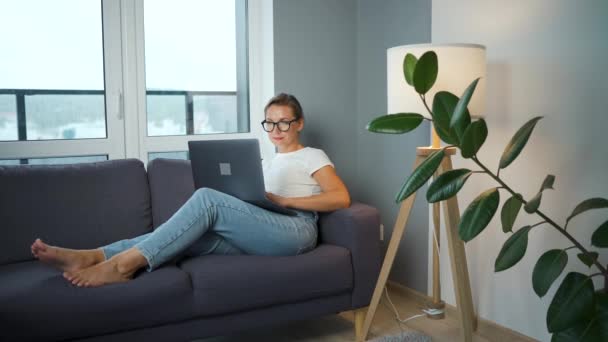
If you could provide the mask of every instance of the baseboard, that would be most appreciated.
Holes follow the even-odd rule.
[[[491,321],[477,317],[477,329],[475,333],[491,341],[516,341],[537,342],[539,341]],[[388,281],[387,284],[393,290],[404,296],[412,299],[421,305],[424,305],[432,300],[432,298],[422,293],[392,281]],[[447,316],[457,317],[459,314],[456,307],[446,303],[445,305]]]

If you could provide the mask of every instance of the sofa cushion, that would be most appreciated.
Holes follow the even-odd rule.
[[[176,322],[193,316],[193,307],[192,292],[188,275],[174,266],[161,267],[153,272],[142,272],[133,281],[94,288],[80,288],[72,285],[62,277],[61,272],[37,261],[31,261],[0,266],[0,341],[49,341],[69,339],[152,326],[170,322]]]
[[[351,259],[348,249],[329,245],[322,245],[310,252],[296,256],[271,257],[267,256],[239,255],[232,256],[220,255],[208,255],[185,260],[177,266],[189,273],[192,279],[197,314],[205,316],[223,314],[278,304],[284,304],[332,295],[350,291],[353,286]]]
[[[0,216],[2,220],[0,227],[0,265],[12,262],[31,260],[30,246],[34,239],[39,237],[51,244],[72,248],[94,248],[118,240],[143,234],[151,230],[151,205],[146,172],[141,161],[131,159],[67,165],[42,165],[0,166]]]
[[[191,165],[189,160],[181,160],[157,158],[149,162],[147,167],[151,194],[153,223],[154,229],[165,222],[187,201],[194,191],[194,184],[192,176]]]

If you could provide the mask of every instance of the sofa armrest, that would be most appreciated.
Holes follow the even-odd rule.
[[[319,220],[319,234],[321,243],[337,245],[346,248],[350,251],[353,270],[353,278],[352,309],[369,305],[377,280],[381,266],[380,235],[380,220],[378,210],[368,205],[355,202],[348,208],[321,214]]]

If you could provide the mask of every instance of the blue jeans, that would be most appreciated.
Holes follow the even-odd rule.
[[[196,256],[210,254],[247,254],[276,256],[301,254],[315,248],[317,240],[317,221],[318,217],[317,212],[297,211],[298,216],[287,216],[263,209],[226,194],[207,188],[200,188],[188,200],[169,220],[158,227],[155,231],[130,239],[121,240],[101,248],[107,260],[116,254],[133,247],[137,248],[148,262],[148,271],[155,269],[164,263],[179,256]]]

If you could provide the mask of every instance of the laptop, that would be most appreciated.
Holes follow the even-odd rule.
[[[230,195],[262,208],[286,215],[295,216],[296,212],[275,203],[266,198],[259,143],[257,139],[239,139],[232,140],[189,141],[188,144],[194,183],[196,189],[207,187]]]

